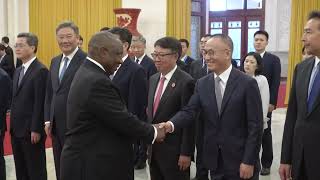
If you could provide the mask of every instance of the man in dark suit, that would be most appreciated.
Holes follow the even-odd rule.
[[[189,47],[189,41],[186,39],[179,39],[182,49],[181,54],[180,60],[184,62],[186,65],[187,72],[191,71],[190,70],[191,63],[195,60],[194,59],[187,55],[187,54]]]
[[[142,36],[135,36],[132,38],[132,42],[130,48],[130,49],[134,56],[135,60],[134,61],[142,66],[147,76],[148,81],[150,77],[157,72],[157,70],[153,61],[150,57],[145,54],[146,43],[146,39]],[[146,167],[147,153],[147,145],[142,141],[138,140],[138,142],[134,144],[135,162],[135,169],[142,169]]]
[[[202,161],[202,157],[203,137],[203,117],[204,119],[203,113],[200,112],[197,116],[196,125],[196,153],[196,161],[195,159],[196,165],[196,177],[192,180],[208,180],[208,170],[204,168]],[[203,54],[200,59],[191,63],[189,74],[195,79],[197,80],[208,74],[208,69]],[[208,34],[201,37],[199,45],[201,54],[203,52],[205,45],[205,43],[213,36],[209,34]]]
[[[320,38],[320,11],[314,11],[310,13],[307,23],[304,28],[304,33],[302,39],[303,42],[308,51],[316,57],[311,57],[303,61],[296,66],[293,76],[292,84],[285,123],[282,143],[281,160],[279,171],[281,180],[286,180],[290,179],[297,180],[316,180],[320,179],[319,165],[320,159],[320,146],[318,137],[320,137],[320,124],[319,120],[320,114]]]
[[[176,62],[179,58],[181,53],[181,47],[180,43],[177,39],[169,37],[165,37],[156,41],[154,45],[155,49],[152,55],[159,73],[157,73],[150,78],[150,81],[148,97],[148,111],[147,111],[149,122],[154,123],[159,123],[163,120],[171,118],[182,106],[186,105],[193,92],[194,84],[192,77],[178,67],[177,67]],[[187,128],[177,129],[175,133],[169,135],[163,143],[159,144],[154,144],[150,150],[150,174],[152,180],[189,180],[190,178],[189,172],[190,172],[191,157],[194,151],[194,126],[188,126]]]
[[[1,68],[6,71],[10,78],[12,79],[13,74],[15,69],[13,58],[11,55],[7,55],[5,51],[6,49],[4,45],[2,44],[0,44],[0,68]]]
[[[128,51],[130,47],[132,39],[132,35],[130,31],[124,28],[115,27],[109,30],[109,31],[117,36],[123,44],[123,54],[122,59],[123,63],[120,66],[111,77],[113,82],[119,89],[122,97],[126,103],[129,112],[133,113],[133,114],[138,116],[139,119],[145,122],[147,121],[146,113],[147,99],[147,76],[143,67],[132,60],[130,58],[128,55]],[[136,156],[134,162],[137,167],[135,168],[140,169],[145,167],[145,163],[140,161]]]
[[[45,142],[46,136],[43,128],[44,124],[44,108],[45,92],[48,70],[36,57],[38,42],[37,36],[31,33],[21,33],[17,36],[16,47],[16,56],[21,59],[24,64],[15,71],[13,79],[13,90],[10,120],[10,129],[12,146],[17,180],[47,180],[45,148]]]
[[[94,35],[89,42],[88,56],[75,75],[74,80],[71,85],[68,99],[67,112],[67,128],[66,139],[61,156],[61,180],[129,180],[133,179],[133,158],[132,143],[136,138],[140,138],[151,144],[156,138],[160,140],[164,138],[164,129],[158,129],[148,124],[141,121],[127,110],[126,104],[121,97],[121,93],[109,78],[121,63],[122,51],[122,44],[117,37],[106,31],[102,31]]]
[[[254,45],[256,52],[260,54],[263,59],[262,63],[263,65],[263,70],[262,74],[267,78],[269,86],[270,96],[270,100],[268,112],[267,117],[271,119],[268,122],[268,128],[264,130],[262,141],[262,151],[261,160],[262,168],[260,174],[263,175],[269,175],[273,159],[273,147],[272,142],[271,125],[272,111],[275,110],[277,103],[278,91],[280,83],[281,75],[281,66],[279,57],[268,52],[266,52],[266,48],[268,44],[269,34],[265,31],[261,30],[254,33]]]
[[[205,44],[204,56],[209,69],[213,72],[197,81],[195,88],[195,92],[187,105],[168,122],[163,124],[166,128],[168,132],[174,133],[178,129],[191,123],[199,110],[201,109],[204,116],[204,129],[203,136],[204,140],[203,147],[203,163],[210,172],[211,180],[259,179],[259,153],[263,128],[263,119],[260,94],[256,80],[233,68],[231,64],[231,59],[233,48],[233,44],[231,38],[222,34],[216,34]]]
[[[9,110],[9,105],[11,100],[12,88],[12,83],[10,78],[6,72],[2,69],[0,67],[0,179],[2,180],[6,180],[6,171],[4,155],[4,149],[3,144],[6,128],[6,115],[8,108]]]
[[[47,83],[46,91],[45,108],[45,130],[47,135],[52,137],[53,151],[55,165],[56,175],[57,180],[59,180],[60,168],[60,158],[65,139],[66,127],[66,115],[67,99],[71,83],[76,72],[86,57],[86,53],[83,52],[78,46],[79,34],[79,30],[77,26],[72,22],[67,21],[60,23],[56,29],[56,38],[60,49],[62,53],[51,60],[50,71]]]
[[[5,52],[7,53],[5,54],[12,56],[12,59],[14,55],[13,52],[12,48],[9,46],[9,38],[7,36],[3,36],[5,37],[2,37],[2,42],[1,42],[6,48]]]
[[[149,56],[145,54],[146,44],[146,39],[142,36],[136,36],[134,37],[133,37],[131,46],[130,48],[135,57],[135,62],[141,65],[144,69],[147,75],[147,79],[149,80],[149,79],[153,74],[157,73],[157,70],[153,61]]]

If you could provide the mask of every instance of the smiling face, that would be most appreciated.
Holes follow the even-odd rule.
[[[177,59],[177,53],[173,52],[169,49],[166,49],[159,46],[155,46],[155,49],[153,53],[152,54],[153,59],[155,63],[155,65],[158,71],[165,75],[166,74],[172,70],[175,67]]]
[[[308,52],[310,54],[320,57],[320,19],[310,19],[306,24],[304,28],[304,33],[302,37],[302,40],[304,44],[305,48]]]
[[[76,48],[78,46],[79,40],[79,35],[77,35],[71,27],[66,27],[59,29],[56,34],[56,37],[59,47],[63,54],[68,55],[72,53]]]

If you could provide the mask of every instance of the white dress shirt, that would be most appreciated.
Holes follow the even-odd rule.
[[[136,58],[135,61],[138,59],[138,62],[136,63],[141,64],[142,61],[146,54],[144,53],[141,57],[137,58],[138,57],[134,57]]]
[[[27,71],[27,70],[35,59],[36,59],[36,56],[30,59],[30,60],[25,63],[22,64],[22,65],[24,68],[24,75]]]
[[[268,128],[268,124],[267,123],[269,119],[267,116],[268,112],[269,103],[270,99],[269,87],[268,82],[265,76],[261,75],[258,75],[253,77],[255,79],[256,79],[259,89],[261,97],[262,104],[263,116],[263,120],[264,124],[263,125],[264,129]]]
[[[77,52],[79,48],[77,46],[76,48],[72,53],[67,56],[64,54],[63,53],[62,59],[60,63],[59,72],[59,76],[64,66],[65,61],[64,60],[65,56],[66,57],[68,58],[67,67],[67,69],[69,65],[74,56]]]
[[[230,75],[232,69],[232,65],[230,65],[224,72],[219,75],[219,76],[221,80],[220,81],[221,93],[223,99],[224,94],[228,79]],[[214,78],[216,78],[218,76],[215,72],[214,74]]]

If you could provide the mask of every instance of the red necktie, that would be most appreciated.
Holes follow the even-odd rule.
[[[159,105],[159,103],[161,98],[162,90],[163,92],[164,83],[166,79],[164,76],[162,77],[161,78],[159,84],[159,86],[155,99],[153,106],[153,114],[154,116],[156,112]]]

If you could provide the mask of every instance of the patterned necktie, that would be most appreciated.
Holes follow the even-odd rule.
[[[25,68],[23,65],[19,74],[18,86],[20,86],[21,83],[25,73],[24,72],[24,68]]]
[[[311,112],[315,101],[316,101],[317,96],[319,95],[320,87],[320,61],[317,65],[317,68],[315,72],[315,76],[314,76],[315,78],[313,79],[311,88],[308,98],[309,96],[308,101],[308,112]]]
[[[164,77],[161,77],[159,84],[159,86],[155,99],[153,107],[153,114],[154,116],[156,112],[159,105],[163,89],[165,80],[167,79],[163,76]]]
[[[64,64],[62,69],[59,75],[59,78],[60,82],[61,82],[65,72],[68,66],[69,57],[68,59],[68,57],[64,57],[63,62],[64,60]]]
[[[220,84],[221,79],[218,75],[215,79],[215,92],[217,105],[219,113],[220,114],[221,107],[222,101],[221,85]]]

